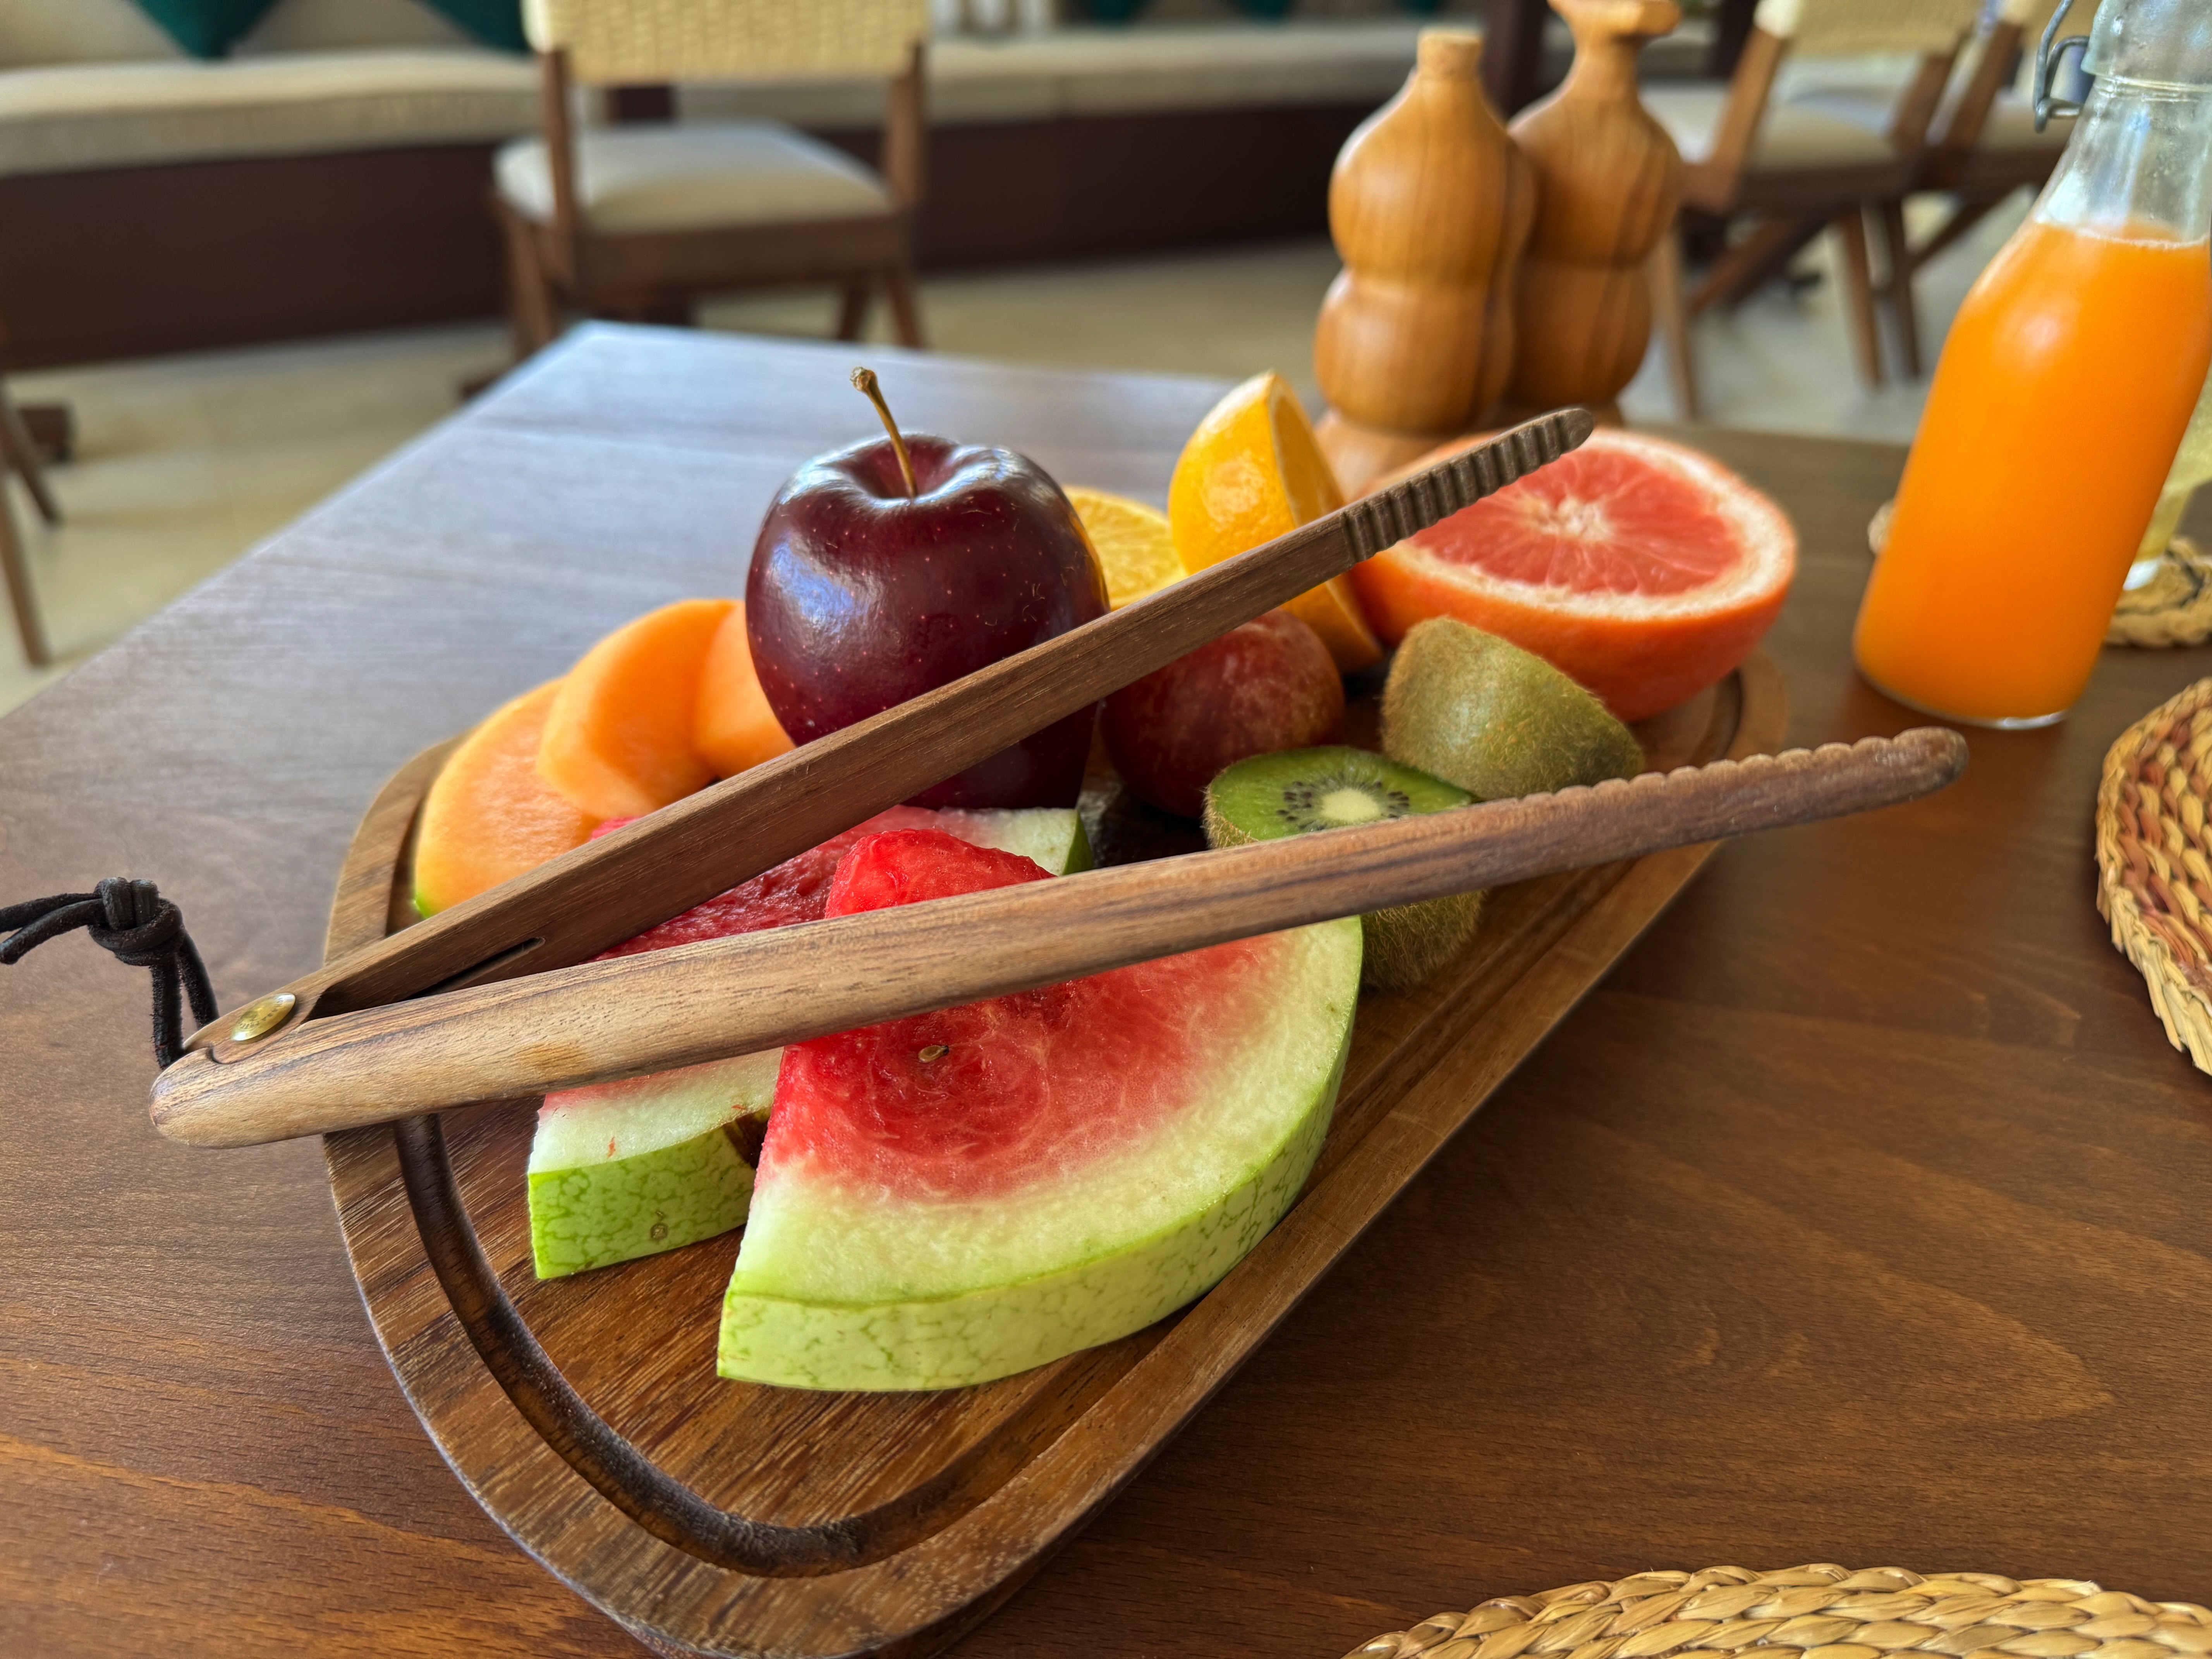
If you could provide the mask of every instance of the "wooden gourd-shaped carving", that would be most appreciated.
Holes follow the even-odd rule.
[[[1318,434],[1348,494],[1357,494],[1376,475],[1468,428],[1504,389],[1510,372],[1516,272],[1534,214],[1531,173],[1483,93],[1480,75],[1481,37],[1464,30],[1430,27],[1420,33],[1416,69],[1400,94],[1356,131],[1338,155],[1328,201],[1333,236],[1345,265],[1322,305],[1316,335],[1316,372],[1330,409]]]
[[[1579,403],[1618,418],[1612,403],[1643,364],[1652,324],[1647,264],[1661,237],[1670,233],[1680,192],[1683,164],[1673,139],[1638,100],[1638,57],[1646,41],[1671,32],[1681,17],[1676,0],[1550,0],[1572,29],[1577,50],[1565,86],[1514,121],[1511,135],[1536,173],[1538,204],[1534,228],[1519,272],[1510,403],[1535,410]]]

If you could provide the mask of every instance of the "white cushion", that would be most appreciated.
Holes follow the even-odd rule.
[[[1871,132],[1849,120],[1798,104],[1770,102],[1746,165],[1759,170],[1876,165],[1898,160],[1895,153],[1878,131]],[[1708,161],[1729,94],[1724,85],[1647,86],[1642,89],[1643,102],[1671,134],[1686,161]]]
[[[867,216],[888,211],[892,201],[879,178],[850,156],[776,122],[648,125],[586,131],[576,134],[577,190],[580,215],[589,228],[609,233],[659,231]],[[538,137],[505,145],[496,158],[496,181],[506,201],[531,219],[550,222],[554,205],[546,144]]]
[[[1979,140],[1979,148],[2011,152],[2043,149],[2055,155],[2065,147],[2075,125],[2071,118],[2053,118],[2041,134],[2035,131],[2033,105],[2028,99],[2008,90],[2001,93],[1991,106]]]
[[[453,48],[293,54],[218,63],[177,61],[64,66],[0,72],[0,174],[67,171],[149,163],[340,151],[501,139],[536,126],[538,78],[532,61],[487,50]]]
[[[2072,128],[2071,119],[2055,118],[2041,135],[2034,131],[2033,109],[2027,100],[2010,92],[2001,92],[1992,105],[1978,142],[1978,149],[2011,152],[2038,150],[2057,155],[2066,144]],[[1893,88],[1829,87],[1800,94],[1796,105],[1858,126],[1877,136],[1888,127],[1897,99]],[[1939,135],[1947,130],[1953,113],[1948,108],[1936,118],[1933,131]],[[1964,87],[1954,82],[1950,94],[1954,102]]]
[[[933,43],[928,59],[928,110],[933,124],[967,125],[1167,111],[1351,103],[1378,105],[1395,94],[1413,66],[1419,22],[1410,20],[1306,19],[1295,15],[1280,24],[1152,22],[1136,28],[1077,24],[1031,33],[947,37]],[[679,89],[680,107],[688,119],[773,118],[809,127],[862,127],[881,124],[884,107],[882,82],[830,82],[685,86]]]

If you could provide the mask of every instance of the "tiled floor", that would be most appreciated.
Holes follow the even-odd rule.
[[[69,521],[49,532],[15,498],[59,664],[37,672],[22,664],[9,629],[0,629],[0,710],[17,703],[453,409],[458,385],[501,363],[503,331],[489,324],[159,360],[20,378],[12,384],[19,400],[68,399],[80,422],[78,457],[52,475]],[[1324,241],[1122,263],[934,279],[924,286],[924,318],[935,347],[946,352],[1039,364],[1241,376],[1271,368],[1285,374],[1317,410],[1310,349],[1314,315],[1338,263]],[[1908,440],[1917,422],[1925,383],[1863,392],[1850,372],[1832,283],[1798,295],[1771,289],[1734,314],[1701,322],[1698,350],[1711,422],[1782,430]],[[2025,198],[1923,273],[1921,306],[1929,355],[1976,272],[2025,210]],[[828,331],[830,301],[811,296],[719,303],[706,314],[710,326],[799,333]],[[1672,418],[1665,378],[1656,355],[1623,399],[1632,420]]]

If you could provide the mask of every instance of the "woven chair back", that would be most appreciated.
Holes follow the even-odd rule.
[[[1758,28],[1790,43],[1792,54],[1812,56],[1885,53],[1946,54],[1954,51],[1980,19],[1984,0],[1759,0],[1755,16]]]
[[[929,0],[523,0],[525,30],[538,52],[567,51],[571,79],[583,85],[665,84],[706,81],[892,78],[905,68],[911,46],[928,33]]]
[[[2056,10],[2059,0],[2000,0],[1996,15],[1999,20],[2020,25],[2024,33],[2038,40]],[[2098,0],[2075,0],[2061,30],[2061,38],[2087,33],[2098,10]]]

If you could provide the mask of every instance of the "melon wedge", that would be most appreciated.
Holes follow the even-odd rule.
[[[642,1078],[550,1094],[541,1108],[528,1165],[528,1203],[534,1265],[541,1280],[643,1256],[726,1232],[744,1223],[760,1139],[772,1099],[779,1054],[772,1051]]]
[[[428,790],[421,815],[413,860],[414,901],[417,912],[428,917],[584,843],[598,820],[548,787],[537,773],[536,763],[544,720],[562,683],[556,680],[516,698],[484,720],[451,754]]]
[[[724,1304],[717,1362],[723,1376],[812,1389],[933,1389],[987,1382],[1135,1331],[1201,1295],[1252,1249],[1295,1200],[1327,1132],[1348,1048],[1359,981],[1362,932],[1356,918],[1226,945],[1033,992],[815,1040],[785,1050],[748,1223]],[[1007,884],[1004,865],[927,830],[890,833],[859,844],[840,869],[827,913],[847,889],[939,893]],[[954,866],[889,884],[859,877],[885,860]]]
[[[772,1100],[781,1051],[771,1050],[660,1074],[550,1093],[541,1106],[527,1169],[532,1256],[539,1279],[556,1277],[670,1250],[728,1231],[744,1223],[762,1129]],[[1016,853],[1054,874],[1090,867],[1092,855],[1074,809],[930,811],[901,805],[604,954],[629,954],[821,918],[838,865],[853,845],[888,828],[941,828],[970,844]]]
[[[695,748],[719,777],[728,778],[794,747],[772,709],[757,678],[750,653],[744,604],[736,601],[714,635],[703,661],[695,719]]]
[[[705,663],[714,636],[736,603],[727,599],[681,600],[641,617],[601,639],[570,671],[548,713],[537,762],[543,780],[580,809],[599,819],[641,815],[672,803],[714,781],[714,771],[696,747],[696,718]]]

